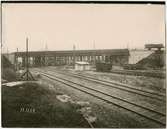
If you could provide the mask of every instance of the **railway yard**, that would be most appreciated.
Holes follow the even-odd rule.
[[[164,51],[158,50],[152,52],[148,51],[150,53],[135,64],[127,64],[129,54],[129,50],[112,50],[100,50],[96,51],[92,50],[89,51],[85,50],[75,52],[76,56],[73,55],[73,51],[50,51],[45,56],[43,51],[31,52],[27,53],[23,52],[18,53],[14,53],[15,62],[11,63],[9,59],[2,55],[2,79],[4,79],[2,83],[2,127],[59,127],[104,128],[164,128],[166,125],[166,87],[164,57]],[[91,56],[92,52],[96,52],[97,56]],[[29,54],[28,58],[26,58],[25,54]]]
[[[119,128],[123,129],[130,128],[166,128],[166,44],[165,3],[164,1],[69,1],[19,1],[3,0],[1,8],[1,16],[3,23],[1,27],[2,34],[1,39],[1,127],[5,128]]]
[[[55,90],[61,90],[65,95],[69,96],[75,101],[81,101],[90,103],[89,107],[90,106],[92,110],[94,120],[91,125],[93,127],[101,127],[95,121],[100,121],[102,127],[161,127],[165,127],[166,117],[165,110],[166,112],[165,97],[165,90],[164,86],[159,86],[159,89],[153,88],[151,87],[154,85],[147,87],[139,85],[135,85],[135,86],[123,83],[117,81],[113,81],[113,79],[109,79],[109,77],[112,77],[111,73],[104,73],[106,75],[101,75],[102,73],[92,72],[79,72],[71,69],[67,69],[64,67],[46,67],[41,68],[36,68],[30,69],[35,76],[40,75],[40,81],[46,85],[53,88]],[[144,82],[146,86],[150,82]],[[126,80],[125,76],[123,80]]]

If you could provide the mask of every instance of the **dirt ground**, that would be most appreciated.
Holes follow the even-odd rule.
[[[165,93],[166,91],[165,79],[155,78],[151,77],[139,76],[125,75],[110,73],[106,73],[91,71],[85,71],[82,73],[86,73],[86,74],[97,78],[102,79],[113,81],[121,82],[122,83],[131,85],[135,87],[139,87],[144,90],[144,89],[148,89],[156,91],[161,93]],[[82,72],[78,72],[76,73],[80,73]]]
[[[5,127],[50,127],[73,128],[88,128],[92,127],[99,128],[160,128],[161,126],[153,122],[128,111],[106,103],[91,96],[76,90],[44,77],[34,75],[38,81],[38,84],[34,84],[22,85],[11,87],[2,86],[2,126]],[[117,81],[123,83],[132,85],[136,87],[140,87],[144,89],[149,89],[165,93],[165,80],[163,79],[154,78],[138,76],[134,76],[124,75],[109,73],[103,73],[91,71],[86,71],[82,73],[94,76],[100,79],[104,79],[113,81]],[[76,71],[80,74],[81,72]]]
[[[54,67],[53,68],[52,66],[48,68],[57,69],[61,70],[60,69],[76,73],[89,75],[99,79],[109,80],[110,81],[114,81],[122,83],[131,85],[132,86],[137,87],[141,89],[146,90],[144,89],[152,90],[162,93],[166,94],[166,79],[151,77],[141,76],[125,75],[118,74],[114,73],[104,72],[96,72],[95,70],[91,71],[78,71],[71,69],[73,68],[63,67]]]
[[[110,104],[106,104],[106,103],[91,96],[76,90],[64,85],[59,83],[60,82],[55,82],[51,80],[44,77],[40,78],[41,82],[49,85],[54,90],[56,90],[71,97],[73,101],[79,101],[89,103],[89,107],[91,107],[91,116],[95,118],[95,122],[92,123],[93,127],[100,128],[154,128],[152,127],[156,128],[161,127],[161,126],[153,122],[132,113],[123,109],[122,109]]]

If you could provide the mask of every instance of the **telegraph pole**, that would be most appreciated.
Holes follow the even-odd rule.
[[[75,68],[75,50],[76,48],[74,43],[73,48],[73,68]]]
[[[44,53],[44,66],[46,66],[46,54],[47,48],[47,44],[45,44]]]
[[[16,61],[15,59],[16,63],[16,72],[18,69],[18,48],[16,48]]]
[[[0,19],[1,17],[1,23],[0,27],[1,25],[0,29],[1,27],[0,31],[1,35],[0,37],[1,47],[1,51],[3,46],[2,41],[3,41],[2,36],[3,31],[2,30],[3,25],[2,21],[4,21],[2,19],[2,12],[3,14],[2,10],[3,12],[2,8],[2,4],[0,5],[1,11],[0,16],[1,14]]]
[[[94,65],[96,65],[96,53],[95,42],[93,42],[94,55]]]
[[[7,48],[7,57],[9,61],[9,55],[8,46]]]
[[[28,82],[28,73],[29,69],[27,68],[29,68],[28,59],[28,38],[26,38],[26,67],[27,75],[26,73],[27,78],[26,76],[27,80]]]
[[[29,80],[29,76],[31,77],[32,80],[35,80],[29,70],[29,61],[28,61],[28,57],[30,56],[28,55],[28,38],[26,38],[26,70],[25,73],[23,73],[23,75],[20,77],[23,78],[24,76],[26,76],[26,79],[28,81]],[[28,76],[28,75],[30,75]]]
[[[46,63],[47,59],[46,61],[47,57],[48,56],[46,56],[48,48],[47,43],[45,44],[45,48],[44,59],[45,63],[44,63],[46,67]]]

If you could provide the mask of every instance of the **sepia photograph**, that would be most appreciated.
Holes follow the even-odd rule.
[[[1,102],[1,124],[2,128],[162,128],[166,129],[166,16],[165,11],[166,5],[165,1],[54,1],[50,0],[46,1],[35,1],[3,0],[1,3]]]

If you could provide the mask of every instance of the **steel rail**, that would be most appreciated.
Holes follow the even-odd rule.
[[[122,90],[136,94],[147,97],[154,99],[156,99],[160,101],[165,101],[165,98],[164,100],[161,98],[158,97],[166,97],[163,95],[159,94],[146,91],[141,90],[136,88],[129,87],[121,85],[122,84],[112,83],[112,82],[100,79],[93,78],[88,76],[76,74],[70,72],[70,73],[59,71],[55,71],[58,73],[64,74],[72,76],[83,79],[90,81],[93,81],[94,82],[103,84],[103,86],[113,87],[114,88]],[[150,94],[150,95],[143,94],[145,93]],[[155,96],[149,96],[151,95],[157,95]],[[132,90],[128,90],[128,88],[130,89]],[[141,93],[142,91],[143,93]],[[106,84],[107,83],[109,84]],[[118,86],[120,87],[117,87]],[[135,91],[132,91],[133,90]]]
[[[155,113],[162,115],[167,115],[165,114],[154,110],[140,105],[132,102],[130,102],[122,98],[117,97],[106,93],[100,91],[93,88],[87,87],[88,88],[92,90],[95,90],[96,91],[104,94],[114,98],[117,99],[118,99],[125,102],[139,107],[143,108],[147,110],[149,110],[153,112],[157,112]],[[86,86],[76,83],[66,79],[63,80],[65,80],[76,84],[82,86],[86,87]],[[55,75],[50,74],[50,75],[55,76],[58,78],[60,78]],[[54,71],[49,71],[52,72]],[[48,70],[47,72],[49,72]],[[53,74],[54,74],[54,73],[53,72]]]
[[[134,111],[133,110],[120,105],[116,103],[112,102],[111,101],[98,96],[89,92],[76,87],[69,84],[68,84],[69,82],[73,84],[78,85],[81,87],[83,87],[92,91],[95,91],[97,93],[104,94],[102,95],[108,96],[121,101],[124,102],[125,102],[134,106],[139,107],[144,110],[144,109],[150,112],[154,113],[154,115],[156,114],[162,116],[160,117],[165,117],[165,114],[155,111],[151,109],[146,108],[139,105],[134,105],[134,104],[123,99],[118,98],[114,96],[110,95],[100,91],[90,88],[74,82],[67,80],[63,78],[58,77],[54,75],[40,71],[37,72],[41,72],[41,74],[53,80],[59,81],[60,82],[64,84],[79,90],[86,93],[91,95],[95,97],[105,101],[109,103],[111,103],[117,106],[125,109],[132,112],[137,114],[146,118],[162,125],[166,125],[167,124],[163,122],[158,119],[158,120],[153,118],[153,114],[151,116],[147,116],[141,113]],[[67,82],[64,82],[65,81]]]

